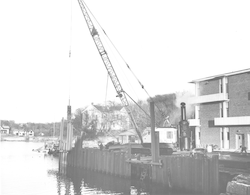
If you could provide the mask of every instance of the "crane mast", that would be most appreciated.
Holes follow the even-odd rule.
[[[140,139],[141,143],[143,143],[143,140],[141,134],[138,129],[137,125],[131,111],[129,107],[129,104],[125,93],[117,76],[113,67],[106,51],[105,50],[104,45],[103,45],[99,35],[88,13],[82,0],[78,0],[79,4],[83,14],[89,30],[91,35],[98,50],[104,64],[106,68],[112,82],[118,95],[117,95],[120,99],[127,112]]]

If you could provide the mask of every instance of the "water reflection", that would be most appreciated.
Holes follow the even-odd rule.
[[[52,175],[57,179],[57,189],[58,195],[90,195],[94,194],[107,195],[162,195],[187,195],[187,193],[175,193],[171,192],[163,186],[156,186],[151,183],[145,183],[141,181],[127,179],[106,174],[87,170],[83,169],[68,167],[67,170],[67,175],[62,175],[58,173],[58,171],[53,170],[49,170],[47,174]]]
[[[9,195],[17,194],[32,195],[78,195],[89,194],[112,195],[116,194],[129,195],[160,195],[164,194],[169,195],[171,194],[180,195],[182,194],[171,193],[165,188],[155,186],[149,183],[143,183],[139,181],[131,180],[96,172],[80,169],[68,168],[67,175],[60,175],[58,172],[58,158],[49,155],[33,152],[32,149],[40,147],[41,143],[17,142],[0,142],[0,156],[1,160],[0,179],[0,194]]]
[[[129,180],[121,178],[114,177],[109,175],[94,172],[81,169],[82,170],[72,168],[68,168],[67,173],[67,177],[71,179],[73,183],[76,195],[77,194],[84,194],[93,191],[97,192],[98,194],[102,193],[103,194],[129,194],[130,192],[130,184]]]
[[[97,194],[105,194],[109,195],[113,194],[134,195],[158,195],[165,194],[167,195],[171,193],[166,188],[160,187],[155,186],[150,183],[144,183],[140,181],[132,180],[127,179],[119,177],[115,177],[110,175],[95,172],[82,169],[68,168],[67,171],[67,177],[72,181],[75,194],[79,195],[86,194],[93,194],[94,191]]]

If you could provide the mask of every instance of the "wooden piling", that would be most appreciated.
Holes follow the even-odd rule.
[[[218,156],[207,157],[205,156],[198,157],[182,156],[160,156],[158,163],[152,164],[150,160],[148,166],[134,159],[133,161],[128,161],[131,157],[131,144],[126,150],[126,152],[103,150],[87,148],[74,148],[69,151],[66,158],[68,166],[77,167],[82,167],[88,170],[97,171],[116,176],[127,177],[127,178],[131,177],[131,166],[134,166],[132,171],[137,171],[135,175],[140,177],[142,171],[147,169],[147,177],[152,179],[153,182],[165,186],[173,187],[171,188],[190,192],[212,194],[218,194]],[[59,169],[62,169],[62,162]],[[60,160],[64,158],[61,156]]]
[[[151,149],[152,161],[154,162],[158,162],[159,156],[159,132],[158,135],[158,144],[156,143],[157,141],[157,136],[155,130],[155,118],[154,103],[152,100],[150,103],[150,108],[151,124]]]
[[[64,148],[63,147],[64,140],[63,138],[64,124],[64,118],[62,118],[60,126],[60,130],[59,141],[59,149],[61,152]]]

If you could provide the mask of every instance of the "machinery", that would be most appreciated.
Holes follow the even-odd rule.
[[[127,99],[126,94],[122,87],[120,82],[112,65],[108,55],[101,40],[96,28],[95,27],[88,13],[85,5],[83,1],[84,0],[78,0],[79,4],[83,14],[89,30],[95,44],[101,57],[106,68],[110,78],[114,86],[117,93],[117,97],[119,97],[128,114],[129,115],[133,125],[134,126],[137,133],[142,144],[143,142],[143,140],[141,134],[138,129],[138,127],[133,116],[131,111],[129,107],[129,104]]]
[[[180,149],[183,150],[190,150],[191,134],[190,127],[189,129],[189,124],[186,118],[186,109],[185,104],[183,101],[181,104],[181,121],[179,122],[180,128]]]

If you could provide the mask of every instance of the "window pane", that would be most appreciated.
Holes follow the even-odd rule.
[[[173,133],[171,132],[167,132],[167,139],[172,139],[173,137]]]

